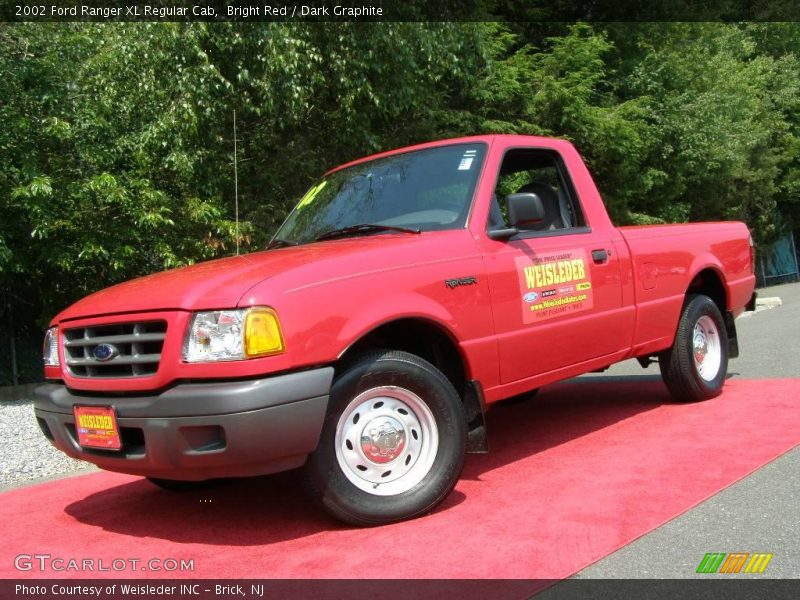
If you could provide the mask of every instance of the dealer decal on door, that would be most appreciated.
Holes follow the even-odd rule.
[[[516,264],[521,293],[521,300],[524,323],[539,322],[550,318],[591,309],[593,305],[593,293],[586,249],[580,248],[560,251],[551,255],[516,257]]]

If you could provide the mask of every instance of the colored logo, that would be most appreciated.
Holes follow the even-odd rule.
[[[535,302],[538,298],[539,296],[537,292],[528,292],[530,293],[526,293],[523,297],[523,300],[527,303],[531,303]]]
[[[96,346],[92,352],[93,356],[97,361],[104,362],[108,361],[117,356],[118,350],[112,344],[103,343]]]
[[[707,553],[701,561],[696,571],[698,573],[705,573],[709,574],[718,573],[764,573],[773,556],[773,553],[743,553]]]
[[[576,291],[580,291],[590,289],[591,287],[591,283],[589,282],[581,282],[583,283],[578,283],[576,286]]]
[[[541,293],[541,295],[543,298],[552,296],[556,295],[557,291],[554,289],[549,289],[551,290],[546,290]]]

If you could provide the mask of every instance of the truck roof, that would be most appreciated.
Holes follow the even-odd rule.
[[[447,138],[429,142],[407,146],[378,153],[360,158],[335,167],[326,172],[325,176],[340,170],[368,161],[397,154],[437,147],[463,143],[484,143],[491,146],[494,141],[500,140],[527,146],[543,145],[550,147],[554,145],[563,144],[569,145],[568,141],[558,138],[512,134],[488,134],[483,135]]]

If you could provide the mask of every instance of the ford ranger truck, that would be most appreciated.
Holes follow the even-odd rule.
[[[721,394],[729,359],[738,355],[735,318],[755,301],[753,247],[747,227],[740,222],[614,227],[592,178],[575,148],[567,141],[529,136],[491,135],[438,141],[362,158],[331,170],[302,197],[265,250],[150,275],[105,289],[76,302],[53,319],[44,341],[45,384],[35,391],[35,415],[44,434],[62,452],[108,470],[143,476],[164,489],[184,489],[218,478],[256,476],[303,467],[303,478],[314,498],[336,517],[357,525],[376,525],[422,515],[437,505],[456,485],[467,451],[487,450],[486,406],[629,358],[658,363],[668,391],[677,401],[698,402]]]

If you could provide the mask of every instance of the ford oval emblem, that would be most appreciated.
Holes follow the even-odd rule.
[[[538,298],[539,296],[537,292],[529,292],[523,296],[523,300],[527,303],[531,303],[535,302]]]
[[[96,346],[92,352],[93,356],[97,361],[104,362],[108,361],[118,355],[118,351],[116,347],[110,344],[103,343]]]

